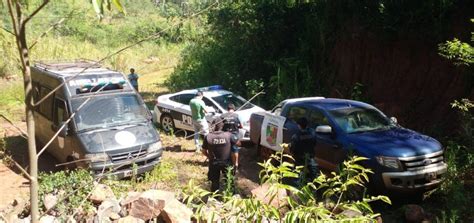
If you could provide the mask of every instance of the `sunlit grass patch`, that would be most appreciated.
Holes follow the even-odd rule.
[[[0,83],[1,87],[0,88],[0,114],[4,115],[13,121],[20,121],[24,113],[24,100],[23,83],[20,81],[5,81],[1,80]]]

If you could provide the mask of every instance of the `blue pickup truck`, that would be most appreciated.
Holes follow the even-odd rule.
[[[447,171],[447,166],[444,161],[442,145],[435,139],[398,125],[395,118],[389,118],[375,107],[365,103],[351,100],[316,97],[310,98],[300,98],[284,100],[280,103],[270,112],[260,112],[252,114],[250,121],[250,140],[257,145],[262,153],[274,150],[281,150],[280,144],[290,142],[291,137],[298,129],[296,120],[302,117],[307,117],[311,128],[315,129],[317,140],[315,147],[316,159],[320,168],[332,171],[337,171],[337,167],[347,156],[351,152],[356,155],[370,158],[363,164],[375,172],[371,177],[371,182],[377,189],[387,192],[418,192],[433,189],[441,183],[443,174]]]

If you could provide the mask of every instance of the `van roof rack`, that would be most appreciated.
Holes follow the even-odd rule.
[[[36,67],[41,68],[47,70],[63,70],[71,68],[100,68],[101,64],[96,61],[85,59],[78,59],[76,60],[45,60],[37,61],[34,63]]]

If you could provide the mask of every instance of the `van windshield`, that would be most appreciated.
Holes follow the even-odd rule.
[[[361,108],[345,108],[333,110],[329,112],[334,118],[335,122],[347,133],[368,132],[366,131],[384,130],[390,128],[394,126],[382,113],[378,111],[373,109]]]
[[[81,108],[78,107],[89,98],[81,98],[73,99],[71,103],[73,111],[75,112],[79,109],[79,110],[74,118],[77,126],[77,131],[81,131],[104,128],[123,125],[127,124],[140,123],[147,121],[148,114],[144,106],[140,104],[136,95],[116,95],[110,96],[96,96],[92,98]]]

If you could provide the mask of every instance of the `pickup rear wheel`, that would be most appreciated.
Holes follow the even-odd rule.
[[[169,115],[165,114],[161,116],[161,120],[160,122],[163,130],[168,133],[173,132],[175,131],[175,127],[173,118]]]

